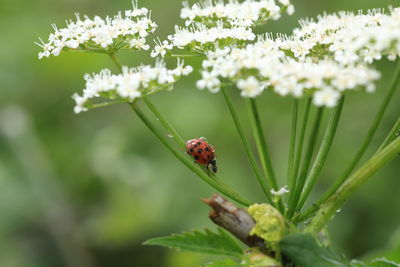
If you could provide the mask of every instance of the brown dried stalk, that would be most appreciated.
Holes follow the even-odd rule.
[[[209,217],[213,222],[231,233],[243,242],[250,247],[258,247],[265,251],[265,244],[263,239],[259,237],[254,235],[250,235],[250,231],[252,230],[255,225],[255,222],[248,212],[242,208],[238,208],[232,203],[228,201],[218,194],[215,194],[208,199],[202,199],[203,202],[213,208],[209,213]]]

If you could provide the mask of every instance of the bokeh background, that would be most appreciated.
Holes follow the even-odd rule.
[[[105,67],[116,69],[105,55],[71,53],[39,61],[36,54],[41,49],[33,44],[39,36],[46,39],[51,30],[50,23],[64,25],[64,20],[74,17],[74,13],[103,16],[130,8],[130,0],[35,0],[0,0],[0,267],[96,266],[175,267],[199,266],[211,258],[188,253],[179,253],[162,248],[142,246],[142,242],[149,238],[199,228],[214,227],[207,217],[208,209],[199,199],[215,192],[197,178],[166,151],[125,105],[118,105],[75,115],[72,110],[74,104],[70,96],[84,86],[82,75],[87,72],[96,72]],[[221,95],[198,90],[193,86],[198,72],[180,82],[172,92],[158,94],[151,98],[186,138],[206,136],[217,149],[221,175],[225,181],[256,201],[263,201],[262,196],[249,167]],[[364,258],[389,248],[395,256],[400,254],[400,156],[373,177],[351,200],[330,225],[334,247],[349,257]],[[348,99],[335,143],[313,197],[318,197],[341,172],[356,151],[387,88],[394,67],[393,63],[382,61],[376,65],[383,75],[376,94],[355,94]],[[290,129],[291,99],[278,97],[271,93],[265,93],[259,100],[274,163],[283,185],[287,161],[288,141]],[[294,15],[269,24],[258,30],[289,33],[300,17],[313,17],[323,12],[386,7],[399,4],[398,0],[293,0],[296,10]],[[163,39],[179,22],[180,0],[140,0],[140,5],[152,9],[152,18],[160,25],[156,35]],[[397,94],[374,141],[376,146],[394,122],[399,113],[399,94]],[[132,66],[144,62],[153,62],[146,53],[120,53],[119,58],[123,63]],[[242,100],[235,94],[234,99],[243,121],[247,119]],[[198,60],[187,60],[188,64],[199,65]]]

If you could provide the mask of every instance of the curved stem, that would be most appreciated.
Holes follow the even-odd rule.
[[[323,113],[324,108],[320,107],[317,111],[315,120],[312,129],[309,139],[306,154],[304,158],[303,166],[301,171],[297,179],[294,192],[293,191],[292,197],[289,201],[289,205],[287,214],[289,218],[293,216],[298,201],[301,193],[303,189],[305,181],[312,157],[317,139],[317,136],[319,131]]]
[[[348,179],[345,182],[330,198],[323,203],[309,225],[304,230],[308,232],[319,232],[327,223],[330,219],[342,206],[353,193],[374,174],[392,160],[400,151],[400,138],[396,139],[382,150],[378,152],[361,167]]]
[[[239,203],[247,206],[251,204],[251,202],[243,197],[238,193],[232,189],[227,185],[215,178],[210,177],[190,160],[180,151],[174,147],[170,144],[168,139],[151,123],[145,115],[139,108],[136,103],[129,103],[129,104],[133,110],[138,116],[142,121],[149,129],[168,150],[180,161],[185,165],[192,171],[200,178],[221,193]]]
[[[360,148],[348,167],[345,171],[335,182],[323,195],[318,201],[305,212],[298,217],[295,221],[302,221],[307,219],[313,215],[321,204],[325,201],[332,195],[336,192],[336,191],[344,182],[349,176],[361,159],[364,154],[377,130],[379,125],[388,106],[398,86],[400,79],[400,60],[393,75],[390,85],[390,87],[382,102],[369,130]],[[384,144],[385,143],[389,140],[385,140]]]
[[[112,53],[108,54],[111,59],[114,63],[120,72],[122,72],[122,66],[118,61],[116,57],[115,53]]]
[[[184,140],[175,129],[163,115],[158,110],[155,106],[147,97],[143,97],[143,99],[148,108],[151,110],[156,117],[161,123],[168,132],[168,133],[172,135],[173,138],[180,147],[184,148],[186,144]]]
[[[105,107],[116,104],[128,103],[127,102],[126,100],[116,100],[118,101],[113,101],[98,103],[91,104],[90,107],[91,109]]]
[[[238,132],[241,140],[248,159],[252,168],[261,187],[265,195],[270,203],[273,204],[270,193],[270,189],[267,183],[267,180],[263,177],[259,168],[257,164],[249,143],[246,137],[233,105],[232,100],[229,94],[228,90],[224,85],[221,88],[222,91],[229,110]]]
[[[382,150],[385,147],[397,137],[400,131],[400,116],[398,119],[391,130],[386,138],[382,144],[379,148],[378,151]]]
[[[291,131],[290,143],[289,152],[288,165],[287,176],[287,180],[289,191],[289,192],[293,190],[296,182],[295,167],[295,153],[297,130],[298,111],[299,107],[298,106],[299,100],[295,98],[293,104],[292,120]]]
[[[339,100],[338,105],[332,114],[320,147],[313,166],[308,177],[299,202],[297,206],[297,210],[300,210],[306,201],[310,193],[320,174],[328,155],[328,153],[332,145],[336,132],[340,118],[343,109],[344,101],[344,96]]]
[[[400,61],[397,66],[392,80],[390,86],[390,88],[381,105],[363,143],[350,165],[346,171],[342,176],[347,177],[353,170],[359,162],[364,154],[370,143],[377,130],[377,129],[390,102],[396,89],[397,89],[397,85],[400,79]]]
[[[279,190],[279,188],[272,165],[271,159],[269,155],[267,144],[265,139],[264,132],[260,118],[255,99],[247,99],[246,102],[254,136],[255,139],[260,160],[264,173],[270,188],[277,190]],[[282,212],[284,208],[281,198],[278,199],[278,204]]]
[[[178,57],[176,58],[185,57],[202,57],[202,55],[198,55],[192,54],[194,55],[188,54],[171,54],[167,56],[172,57]]]
[[[172,136],[179,146],[183,147],[184,149],[185,145],[185,141],[184,140],[169,122],[157,109],[151,102],[151,101],[146,98],[148,97],[142,97],[145,103],[161,123],[164,127]],[[114,53],[113,54],[109,54],[109,55],[111,59],[119,70],[120,72],[122,71],[122,67],[118,60],[117,59]]]
[[[400,62],[399,62],[395,71],[393,78],[391,82],[390,88],[382,103],[366,136],[360,148],[349,166],[345,171],[339,180],[334,185],[335,190],[331,189],[333,193],[344,181],[351,173],[354,169],[361,159],[372,140],[372,139],[376,132],[386,110],[391,100],[396,89],[397,89],[397,85],[400,79]]]

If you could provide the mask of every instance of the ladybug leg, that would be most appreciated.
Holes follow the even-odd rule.
[[[211,160],[207,166],[207,169],[211,171],[211,172],[215,174],[216,173],[218,169],[217,166],[216,161],[214,158],[212,161]]]
[[[214,174],[210,168],[210,166],[208,163],[205,167],[206,171],[207,171],[207,175],[210,177],[212,177]]]

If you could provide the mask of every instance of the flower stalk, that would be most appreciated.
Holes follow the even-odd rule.
[[[292,118],[291,133],[290,141],[289,154],[288,162],[287,179],[288,183],[289,191],[293,190],[296,182],[296,172],[295,168],[296,164],[295,162],[296,158],[296,153],[295,149],[296,147],[297,125],[298,118],[299,100],[295,98],[293,104]]]
[[[156,107],[147,97],[143,97],[143,101],[161,123],[168,132],[176,142],[181,148],[185,148],[185,144],[186,144],[184,140],[171,124],[162,114]]]
[[[288,218],[292,217],[304,186],[311,161],[314,151],[317,138],[321,123],[324,108],[320,107],[317,111],[314,123],[313,124],[310,135],[307,150],[304,159],[302,169],[298,177],[296,182],[295,189],[289,197],[289,204],[287,214]]]
[[[352,194],[374,174],[380,169],[390,162],[400,151],[400,138],[398,138],[389,145],[377,153],[362,166],[348,179],[345,182],[334,194],[321,205],[311,222],[304,230],[308,232],[319,232],[327,223],[331,218],[342,206]]]
[[[119,72],[122,72],[122,66],[119,62],[116,57],[116,54],[114,53],[110,53],[108,54],[110,58],[113,62],[117,68]]]
[[[385,147],[391,142],[399,135],[400,129],[400,116],[398,119],[391,130],[388,135],[385,139],[381,146],[379,147],[378,151],[382,150]]]
[[[221,89],[222,91],[229,110],[239,135],[246,154],[251,166],[262,189],[267,199],[271,203],[273,203],[271,196],[270,189],[266,179],[262,175],[248,141],[245,134],[242,126],[237,115],[230,95],[226,86],[222,86]]]
[[[297,205],[298,212],[302,207],[306,201],[314,185],[319,177],[326,160],[334,139],[342,112],[344,103],[344,95],[339,101],[338,105],[332,113],[331,117],[329,122],[319,150],[317,155],[313,166],[306,180],[306,183],[304,188],[299,202]]]
[[[397,86],[400,80],[400,62],[399,62],[394,73],[389,89],[383,101],[380,106],[380,107],[368,132],[361,146],[356,155],[353,159],[351,163],[342,176],[341,182],[343,182],[351,173],[357,165],[365,153],[371,142],[379,126],[393,96],[398,86]],[[338,183],[339,185],[339,180]]]
[[[296,218],[296,221],[303,221],[311,217],[317,210],[320,205],[336,192],[337,189],[342,185],[352,172],[361,159],[365,153],[371,142],[381,122],[387,108],[398,86],[400,79],[400,61],[397,66],[392,79],[390,85],[389,89],[383,100],[377,113],[360,148],[348,167],[345,171],[335,182],[323,195],[317,202],[302,214]],[[379,150],[383,149],[391,140],[396,132],[396,129],[400,129],[400,117],[386,139],[380,147]]]
[[[297,181],[298,175],[303,149],[305,135],[309,118],[310,111],[312,100],[310,96],[306,101],[305,106],[301,127],[299,135],[299,138],[296,150],[294,165],[294,171],[293,176],[294,174],[293,188],[291,189],[289,188],[290,191],[294,191]]]
[[[246,100],[246,102],[248,109],[249,116],[253,131],[253,133],[256,143],[258,153],[263,170],[268,183],[270,188],[272,188],[277,192],[279,188],[273,168],[271,159],[269,153],[267,143],[265,139],[264,132],[257,107],[256,100],[252,98]],[[281,198],[278,198],[278,205],[282,212],[284,208]]]

